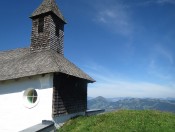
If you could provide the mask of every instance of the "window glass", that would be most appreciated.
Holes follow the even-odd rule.
[[[30,90],[27,95],[27,98],[30,103],[35,103],[37,99],[37,94],[36,90]]]

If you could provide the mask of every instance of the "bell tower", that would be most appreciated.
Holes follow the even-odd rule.
[[[55,1],[56,0],[44,0],[40,6],[34,11],[30,17],[32,20],[32,27],[31,40],[30,51],[32,52],[36,52],[44,50],[53,50],[57,52],[62,55],[64,55],[64,50],[63,52],[64,44],[64,24],[66,24],[66,22],[57,5]]]

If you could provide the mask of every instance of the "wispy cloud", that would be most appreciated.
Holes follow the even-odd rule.
[[[112,3],[108,3],[108,5],[104,5],[100,3],[98,4],[101,6],[96,6],[95,21],[104,25],[110,29],[111,30],[118,33],[119,34],[127,36],[131,34],[133,31],[133,26],[132,24],[130,14],[129,16],[129,11],[127,10],[127,6],[116,2],[110,2]]]
[[[95,84],[91,84],[88,91],[90,97],[91,96],[100,96],[111,97],[145,97],[158,98],[175,97],[175,89],[171,87],[167,86],[164,86],[157,84],[145,82],[135,82],[121,81],[117,81],[117,79],[111,78],[111,79],[110,82],[106,83],[98,82]],[[111,80],[113,80],[113,82],[112,84]]]
[[[175,97],[175,83],[169,83],[175,81],[175,76],[171,73],[175,72],[173,67],[175,64],[175,59],[173,51],[166,46],[165,44],[161,44],[157,45],[154,43],[153,43],[149,51],[148,55],[143,56],[143,59],[145,66],[142,71],[135,72],[141,78],[140,72],[142,74],[146,74],[144,77],[148,80],[144,80],[136,78],[139,79],[134,81],[131,79],[126,77],[127,71],[124,76],[122,73],[113,71],[98,64],[93,64],[92,66],[89,62],[85,71],[91,75],[97,82],[91,85],[89,89],[89,96],[96,96],[100,95],[114,97],[118,96],[147,97]],[[139,6],[148,6],[158,4],[161,6],[167,4],[174,4],[175,2],[174,0],[134,0],[134,2],[126,2],[126,1],[122,3],[120,0],[116,2],[115,0],[110,0],[110,2],[105,3],[102,1],[98,0],[98,4],[94,4],[95,8],[93,15],[97,23],[102,25],[103,27],[107,27],[112,31],[116,32],[121,35],[128,36],[133,36],[139,37],[138,33],[135,32],[137,29],[140,33],[143,30],[147,31],[146,26],[140,29],[140,26],[142,26],[142,23],[137,22],[137,19],[134,19],[134,10],[130,10],[136,8]],[[150,32],[148,35],[152,37]],[[127,76],[132,77],[132,74]],[[162,81],[163,79],[163,83],[158,83]],[[139,63],[138,61],[134,63]],[[153,46],[155,45],[158,47]]]
[[[138,0],[137,2],[133,3],[133,5],[138,6],[148,6],[154,4],[163,5],[168,4],[175,5],[175,1],[173,0],[146,0],[144,1],[140,0],[142,1]]]
[[[95,0],[96,2],[94,7],[95,11],[93,12],[94,20],[103,26],[106,27],[112,31],[124,36],[129,36],[131,37],[135,32],[135,30],[139,29],[139,25],[134,22],[132,14],[132,8],[134,7],[145,6],[149,6],[155,4],[160,5],[171,4],[175,5],[175,0],[147,0],[143,1],[143,0],[134,1],[131,3],[123,2],[119,0],[120,1],[110,0],[109,2],[105,2],[108,0],[104,0],[98,1],[100,0]]]
[[[174,67],[174,57],[172,51],[166,47],[159,44],[154,47],[153,46],[153,50],[151,54],[150,52],[151,56],[150,61],[148,67],[148,73],[154,76],[159,78],[157,79],[170,80],[174,80],[173,72],[175,72]]]
[[[156,3],[161,4],[175,4],[175,1],[173,0],[156,0]]]
[[[96,78],[97,82],[93,84],[90,84],[89,87],[88,92],[89,96],[93,96],[94,97],[98,96],[113,97],[147,97],[158,98],[175,97],[175,84],[173,83],[165,85],[162,85],[145,81],[132,81],[121,75],[108,70],[109,69],[102,67],[100,64],[99,66],[96,70],[92,69],[93,65],[89,65],[89,69],[88,66],[86,70],[95,80]],[[96,63],[96,67],[98,66]]]
[[[166,48],[161,46],[162,45],[157,45],[156,50],[157,50],[157,54],[161,55],[163,57],[167,60],[168,60],[170,64],[173,64],[174,62],[173,53],[172,55],[171,51]]]

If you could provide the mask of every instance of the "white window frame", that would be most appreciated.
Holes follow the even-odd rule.
[[[30,109],[35,107],[36,105],[37,107],[37,103],[38,104],[40,99],[39,96],[39,90],[33,88],[30,88],[26,89],[23,93],[23,103],[25,107]],[[28,94],[31,90],[35,90],[37,93],[37,100],[33,103],[31,103],[28,99]]]

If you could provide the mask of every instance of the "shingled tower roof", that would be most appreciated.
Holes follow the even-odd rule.
[[[66,22],[63,15],[62,14],[59,9],[55,1],[56,0],[44,0],[40,6],[32,13],[31,18],[35,17],[36,16],[43,15],[41,14],[52,12],[53,13],[57,16],[64,22],[66,23]]]

